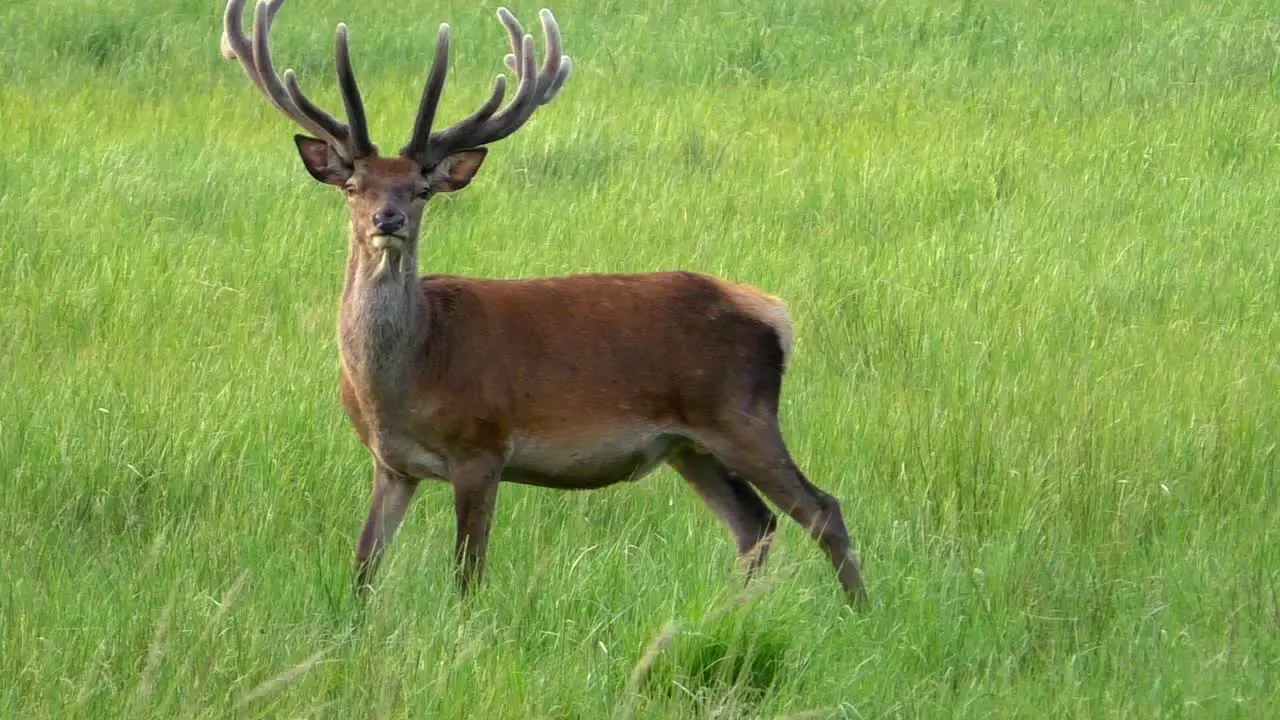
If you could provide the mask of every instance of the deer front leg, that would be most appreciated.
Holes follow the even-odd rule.
[[[455,507],[457,522],[455,557],[457,576],[461,596],[465,600],[472,586],[482,579],[487,546],[501,473],[501,463],[490,460],[476,460],[458,467],[450,479],[454,490]]]
[[[393,471],[376,462],[371,508],[358,545],[356,556],[356,595],[364,596],[371,587],[372,579],[386,547],[390,544],[409,507],[418,485],[418,481]]]

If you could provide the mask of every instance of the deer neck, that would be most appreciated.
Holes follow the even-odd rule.
[[[417,243],[415,237],[398,257],[392,252],[371,249],[352,240],[339,318],[339,339],[344,369],[357,382],[379,396],[393,398],[403,395],[406,381],[415,362],[420,358],[426,342],[427,319],[424,314],[426,308],[417,276]]]

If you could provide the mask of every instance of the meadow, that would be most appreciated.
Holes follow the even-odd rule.
[[[372,603],[361,609],[348,592],[353,548],[367,509],[371,464],[338,405],[335,318],[347,250],[346,213],[338,193],[311,181],[295,154],[291,126],[218,51],[222,1],[7,0],[0,9],[0,378],[0,716],[8,718],[258,717],[567,718],[658,717],[1268,717],[1280,713],[1280,503],[1276,502],[1280,403],[1280,15],[1263,0],[1037,3],[1024,0],[698,0],[556,0],[555,11],[577,69],[563,92],[516,135],[496,145],[469,189],[434,201],[423,236],[422,271],[513,277],[596,271],[700,270],[755,284],[787,300],[799,335],[780,414],[794,454],[813,481],[841,499],[872,597],[866,613],[845,607],[828,562],[797,525],[784,517],[767,573],[744,588],[729,535],[672,471],[587,494],[503,486],[483,588],[463,607],[449,573],[454,528],[448,487],[426,485],[396,541]],[[440,117],[453,122],[480,104],[506,50],[494,3],[289,0],[272,31],[276,57],[326,107],[340,108],[332,61],[333,26],[346,20],[376,143],[392,151],[407,139],[439,22],[453,26],[453,62]],[[532,29],[540,4],[508,6]]]

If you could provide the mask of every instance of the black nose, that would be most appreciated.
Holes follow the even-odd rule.
[[[382,234],[392,234],[397,232],[404,227],[406,220],[404,214],[397,210],[388,208],[378,211],[373,218],[375,226],[378,232]]]

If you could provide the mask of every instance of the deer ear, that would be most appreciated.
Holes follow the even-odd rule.
[[[299,153],[308,173],[319,182],[331,185],[340,186],[350,178],[353,168],[324,141],[299,134],[294,137]]]
[[[487,149],[482,147],[459,151],[448,156],[426,173],[432,192],[439,193],[457,191],[467,186],[481,166],[487,154]]]

